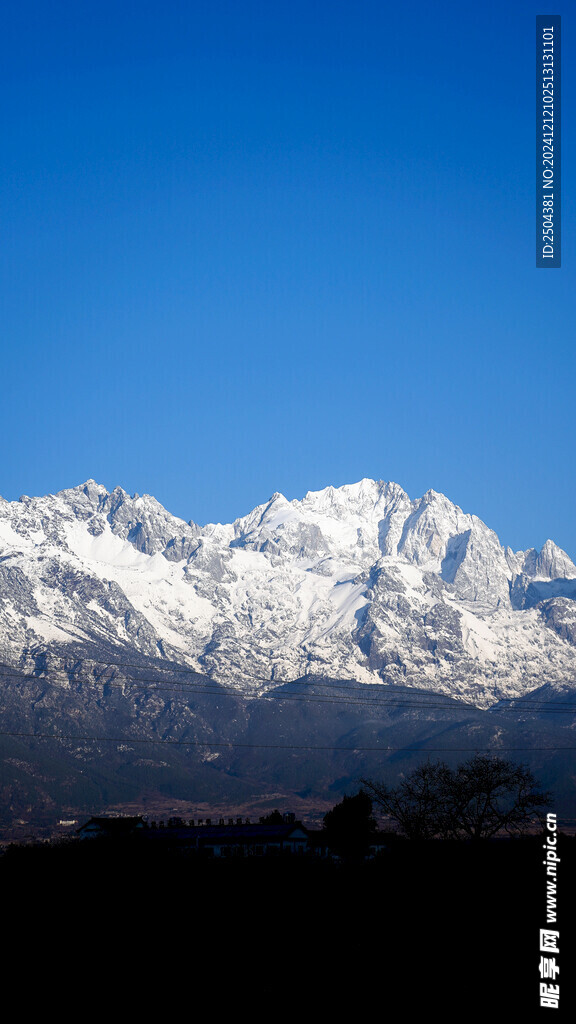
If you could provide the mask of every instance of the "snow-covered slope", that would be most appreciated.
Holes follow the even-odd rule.
[[[405,685],[445,692],[482,706],[550,684],[576,684],[576,565],[549,540],[540,552],[503,550],[494,531],[433,490],[413,502],[398,484],[364,480],[352,485],[309,493],[301,500],[288,501],[280,493],[232,524],[200,527],[171,516],[152,496],[130,496],[119,487],[110,492],[93,481],[54,495],[0,503],[0,657],[4,663],[26,669],[39,650],[54,656],[98,659],[100,648],[137,659],[137,654],[165,658],[253,694],[306,675]]]

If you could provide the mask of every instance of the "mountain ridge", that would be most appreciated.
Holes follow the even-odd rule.
[[[66,658],[79,646],[96,649],[107,643],[155,657],[160,655],[248,694],[310,675],[430,689],[486,707],[549,684],[560,688],[576,684],[576,565],[551,539],[540,550],[515,551],[501,546],[495,531],[433,489],[413,501],[399,484],[365,478],[356,483],[309,492],[301,499],[287,499],[278,492],[234,523],[198,525],[171,515],[152,495],[129,495],[121,486],[109,490],[91,479],[53,495],[0,502],[0,653],[5,662],[25,669],[31,650],[44,646]]]

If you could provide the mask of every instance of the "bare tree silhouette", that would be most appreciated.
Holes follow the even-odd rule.
[[[487,755],[477,755],[453,770],[442,761],[427,761],[410,773],[398,787],[392,788],[378,781],[362,779],[362,785],[382,811],[395,822],[406,837],[416,839],[447,838],[488,839],[500,833],[517,834],[527,830],[539,817],[541,811],[550,804],[551,794],[542,791],[527,766]]]

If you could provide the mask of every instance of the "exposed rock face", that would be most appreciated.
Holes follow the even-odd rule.
[[[540,552],[503,550],[494,531],[432,490],[414,502],[397,484],[362,480],[357,484],[310,493],[292,502],[278,494],[233,524],[200,527],[171,516],[151,495],[129,497],[119,486],[110,493],[93,481],[54,495],[0,503],[0,657],[4,663],[25,668],[41,650],[61,659],[81,650],[83,658],[109,660],[111,649],[121,658],[162,657],[254,695],[280,683],[310,675],[423,688],[442,692],[486,707],[504,697],[519,696],[545,684],[576,684],[576,565],[550,540]]]

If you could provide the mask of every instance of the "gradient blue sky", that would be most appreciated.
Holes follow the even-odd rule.
[[[415,498],[432,487],[483,519],[514,549],[541,545],[549,536],[576,557],[574,179],[574,23],[563,17],[563,268],[535,270],[534,179],[535,15],[564,11],[547,2],[460,4],[252,0],[24,3],[4,10],[0,49],[2,83],[1,194],[2,451],[0,493],[6,498],[51,492],[94,478],[107,486],[153,494],[176,515],[199,522],[232,520],[281,490],[287,497],[368,477],[397,481]]]

